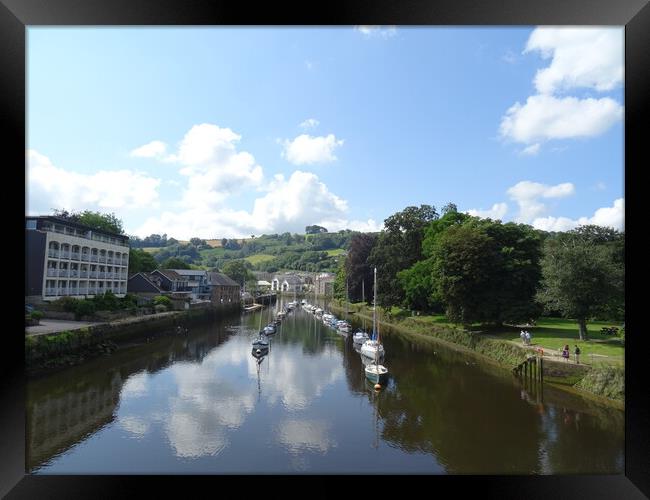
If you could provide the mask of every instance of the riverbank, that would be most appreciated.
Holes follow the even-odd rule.
[[[28,376],[39,376],[104,355],[109,355],[120,347],[137,342],[148,342],[160,336],[183,334],[191,325],[199,322],[210,321],[225,315],[240,314],[240,308],[218,308],[212,307],[191,310],[166,312],[142,316],[134,316],[71,330],[25,336],[25,371]]]
[[[388,327],[403,336],[412,336],[419,341],[424,340],[441,343],[453,349],[466,352],[503,369],[511,370],[531,355],[531,349],[507,340],[484,335],[478,332],[465,331],[462,327],[448,324],[441,325],[425,324],[411,317],[388,321],[384,316],[378,318],[379,324]],[[624,367],[602,366],[593,367],[583,364],[567,363],[544,352],[544,382],[599,401],[621,409],[624,409]],[[372,310],[354,305],[349,305],[349,312],[362,319],[372,322]],[[329,308],[338,314],[344,313],[346,308],[333,301],[329,304]]]

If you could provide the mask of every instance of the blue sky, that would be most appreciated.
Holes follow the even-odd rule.
[[[566,230],[586,222],[623,228],[623,28],[480,27],[196,28],[28,28],[28,33],[27,211],[31,214],[50,213],[52,208],[114,212],[122,219],[128,234],[166,233],[179,239],[232,237],[285,231],[302,232],[307,224],[321,224],[330,229],[378,230],[387,216],[409,205],[455,203],[462,212],[527,223],[547,230]]]

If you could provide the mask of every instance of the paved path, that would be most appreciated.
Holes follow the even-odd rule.
[[[97,325],[102,323],[98,322],[71,321],[50,319],[41,319],[39,325],[26,327],[25,330],[26,335],[40,335],[53,333],[67,330],[69,331],[79,329],[84,327]]]

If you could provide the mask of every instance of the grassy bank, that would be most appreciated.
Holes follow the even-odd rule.
[[[545,382],[569,388],[573,390],[622,403],[624,391],[624,344],[620,338],[613,338],[600,334],[601,326],[614,326],[604,322],[589,322],[590,341],[578,341],[577,324],[567,320],[552,318],[541,318],[535,326],[525,328],[533,334],[532,348],[543,347],[545,354]],[[532,353],[522,346],[519,336],[520,327],[504,327],[499,330],[481,330],[481,325],[472,325],[470,332],[450,322],[443,315],[413,316],[398,308],[393,308],[386,314],[378,312],[379,322],[400,333],[428,337],[480,355],[510,370]],[[569,344],[573,350],[574,345],[579,345],[582,352],[580,364],[565,361],[555,357],[558,348]],[[372,308],[361,304],[349,304],[348,309],[359,317],[372,321]],[[334,303],[329,306],[339,314],[345,312],[345,304]]]

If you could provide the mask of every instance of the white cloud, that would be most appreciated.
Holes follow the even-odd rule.
[[[395,36],[397,32],[395,26],[387,26],[383,28],[380,26],[375,26],[361,25],[354,28],[362,34],[367,38],[378,37],[386,39]]]
[[[539,51],[544,58],[552,58],[549,66],[538,71],[535,77],[535,84],[539,93],[548,94],[579,87],[590,88],[600,91],[609,91],[622,83],[624,75],[623,66],[623,29],[619,27],[596,28],[588,27],[541,27],[534,30],[528,40],[524,53]]]
[[[552,217],[536,218],[532,224],[535,228],[547,231],[567,231],[582,225],[596,225],[613,228],[619,230],[624,230],[624,199],[620,198],[615,200],[612,207],[605,207],[597,209],[592,217],[581,217],[575,220],[565,217]]]
[[[527,223],[544,214],[547,209],[546,205],[540,202],[538,198],[560,198],[573,195],[575,191],[573,184],[569,183],[564,183],[553,186],[543,184],[529,181],[521,181],[507,190],[507,192],[510,196],[519,206],[519,213],[515,219],[519,222]]]
[[[533,156],[539,153],[540,148],[540,144],[539,143],[535,143],[523,149],[521,152],[522,155],[526,155]]]
[[[333,162],[338,158],[333,154],[335,149],[343,145],[343,139],[337,140],[333,134],[322,136],[313,137],[306,134],[301,134],[291,141],[287,140],[283,141],[284,149],[282,155],[290,162],[296,165]]]
[[[542,142],[550,140],[593,137],[603,133],[623,117],[623,105],[609,97],[584,99],[556,94],[579,88],[586,88],[602,91],[612,90],[623,81],[623,30],[619,28],[590,28],[542,27],[534,30],[528,40],[524,54],[538,50],[544,59],[551,59],[550,65],[537,71],[535,78],[536,95],[529,96],[523,106],[519,101],[510,107],[501,119],[500,128],[500,137],[529,145],[520,154],[525,155],[538,154]]]
[[[139,147],[135,149],[130,152],[130,156],[134,157],[153,158],[162,159],[165,155],[167,149],[167,145],[161,141],[154,140],[149,143]]]
[[[343,229],[378,231],[380,227],[374,220],[362,221],[350,220],[346,217],[348,209],[347,202],[331,192],[325,184],[314,174],[309,172],[296,171],[287,179],[282,175],[276,175],[268,187],[268,193],[256,199],[251,211],[222,208],[211,208],[206,204],[193,203],[189,209],[174,212],[166,211],[159,216],[150,218],[132,233],[143,236],[165,232],[181,239],[187,239],[194,236],[205,238],[224,237],[246,237],[252,234],[292,232],[302,233],[307,225],[316,224],[326,227],[332,231]]]
[[[557,98],[549,95],[536,95],[529,97],[523,106],[518,102],[507,111],[501,122],[500,131],[502,137],[522,143],[529,144],[552,139],[563,139],[595,136],[602,133],[623,117],[623,108],[619,103],[610,98],[592,99],[578,99],[574,97]]]
[[[507,212],[508,207],[506,203],[496,203],[488,210],[483,210],[471,209],[466,212],[470,215],[482,218],[489,218],[495,220],[501,220]]]
[[[169,160],[181,165],[180,174],[188,177],[188,183],[183,193],[182,203],[185,208],[202,206],[215,207],[229,196],[247,187],[259,187],[263,180],[263,171],[261,166],[256,164],[255,159],[250,153],[243,151],[237,152],[236,144],[242,137],[228,128],[221,128],[216,125],[207,123],[193,126],[185,135],[180,143],[177,154],[170,156]]]
[[[51,208],[74,210],[90,209],[95,210],[122,210],[158,206],[158,191],[161,181],[147,175],[125,169],[112,171],[101,170],[91,174],[84,174],[73,172],[54,166],[48,158],[34,150],[27,150],[27,165],[28,207],[29,213],[49,212]]]
[[[309,118],[301,123],[299,126],[305,129],[309,128],[313,128],[319,125],[319,121],[313,118]]]

